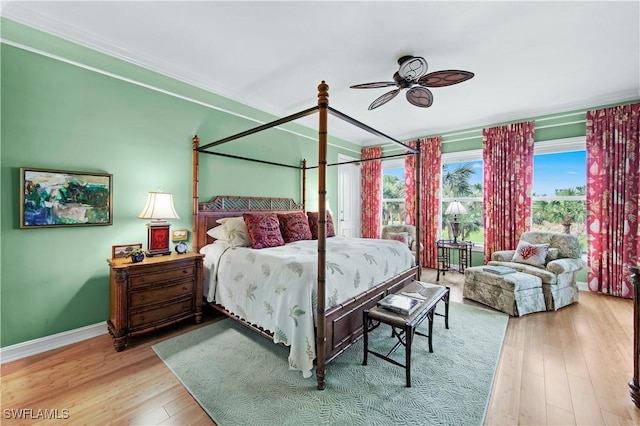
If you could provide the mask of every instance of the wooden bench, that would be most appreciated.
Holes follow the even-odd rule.
[[[402,315],[378,306],[363,312],[364,340],[364,354],[363,365],[367,365],[368,355],[370,353],[384,360],[404,368],[406,375],[406,386],[411,388],[411,350],[414,333],[428,338],[429,352],[433,352],[432,337],[434,315],[444,316],[445,326],[448,330],[449,298],[450,291],[449,287],[426,283],[418,281],[414,281],[407,286],[401,289],[399,293],[418,293],[424,298],[417,309],[411,315]],[[396,337],[398,341],[389,352],[385,355],[369,349],[368,333],[383,323],[392,326],[392,337]],[[405,346],[405,365],[389,357],[400,345]],[[427,335],[415,330],[426,318],[429,322]],[[445,314],[435,314],[436,305],[442,300],[445,304]]]

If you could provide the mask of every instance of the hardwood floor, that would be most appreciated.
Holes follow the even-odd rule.
[[[579,302],[555,312],[538,313],[510,319],[508,325],[485,421],[486,425],[566,425],[625,425],[640,424],[640,411],[631,402],[628,385],[633,373],[633,301],[583,292]],[[111,336],[105,335],[52,351],[2,365],[1,376],[1,423],[5,425],[20,424],[87,424],[210,425],[214,424],[151,348],[152,344],[216,320],[216,315],[209,311],[201,325],[186,322],[139,338],[129,339],[129,348],[119,353],[114,351]],[[483,306],[462,298],[463,275],[448,272],[439,282],[451,286],[451,300],[477,306]],[[31,419],[23,420],[12,418],[21,409],[31,409]],[[435,271],[425,270],[422,280],[435,282]],[[59,419],[45,421],[43,412],[37,410],[45,410]]]

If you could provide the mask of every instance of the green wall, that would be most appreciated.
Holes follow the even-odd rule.
[[[0,197],[0,347],[6,346],[105,321],[108,316],[108,259],[112,245],[146,241],[146,221],[137,218],[150,190],[171,191],[180,219],[172,220],[172,228],[191,228],[191,137],[198,133],[201,145],[278,118],[228,99],[10,21],[0,17],[1,46]],[[20,166],[113,174],[113,225],[71,228],[19,229],[19,171]],[[201,154],[200,195],[203,201],[217,194],[286,196],[300,200],[299,172]],[[305,158],[310,166],[317,164],[316,130],[290,123],[282,127],[298,134],[275,129],[221,147],[219,151],[295,165]],[[584,135],[583,111],[577,111],[574,115],[558,114],[536,118],[536,141]],[[481,128],[476,128],[443,135],[443,153],[481,148]],[[330,136],[328,162],[336,162],[339,153],[357,157],[361,147]],[[307,205],[311,210],[317,207],[317,173],[313,171],[307,175]],[[327,179],[328,197],[337,200],[337,177],[335,168],[329,168]],[[384,146],[384,154],[394,153],[392,147]]]
[[[160,190],[173,193],[175,207],[181,219],[171,220],[173,229],[191,228],[192,135],[199,134],[201,145],[278,118],[230,100],[3,19],[0,35],[7,42],[1,45],[1,119],[0,224],[1,228],[0,313],[2,347],[105,321],[108,317],[108,264],[112,245],[141,242],[146,245],[146,220],[137,219],[149,191]],[[113,225],[63,228],[19,229],[19,171],[20,167],[108,173],[113,175]],[[200,193],[202,202],[218,194],[283,196],[301,200],[300,171],[201,154]],[[317,164],[317,131],[291,122],[284,127],[299,134],[275,129],[221,146],[220,151],[299,166],[303,157],[311,165]],[[361,148],[347,141],[329,138],[329,162],[335,162],[339,153],[355,156]],[[317,208],[317,173],[309,172],[307,178],[307,206],[311,209]],[[337,198],[337,169],[328,169],[327,185],[328,197]],[[229,111],[258,121],[242,118],[224,111]],[[137,82],[168,92],[164,93],[142,85]]]

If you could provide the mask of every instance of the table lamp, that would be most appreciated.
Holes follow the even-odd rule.
[[[457,238],[460,234],[460,224],[457,220],[457,215],[462,214],[467,214],[467,211],[461,203],[457,201],[454,201],[450,203],[445,212],[446,215],[454,215],[453,221],[450,224],[452,229],[453,239],[453,243],[457,245]]]
[[[172,194],[159,192],[149,192],[146,204],[137,218],[153,220],[147,224],[148,231],[147,256],[157,256],[170,254],[170,224],[163,219],[178,219],[179,217],[174,208]]]

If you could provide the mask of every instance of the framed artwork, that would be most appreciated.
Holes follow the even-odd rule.
[[[112,246],[112,259],[122,258],[126,258],[132,251],[138,249],[142,249],[142,243],[137,243],[133,244],[117,245]]]
[[[112,174],[106,174],[40,169],[20,168],[20,228],[65,227],[97,225],[112,225],[113,208],[112,203]]]
[[[184,241],[188,239],[188,230],[186,229],[178,229],[172,231],[172,241]]]

